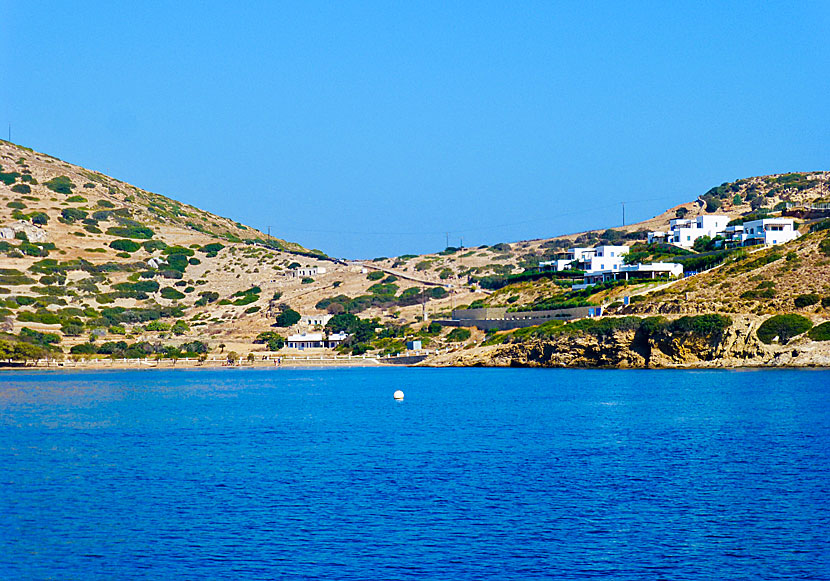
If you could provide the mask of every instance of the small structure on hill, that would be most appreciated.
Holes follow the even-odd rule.
[[[326,267],[314,266],[308,266],[304,267],[300,267],[287,271],[286,275],[290,277],[297,278],[311,277],[327,273]]]

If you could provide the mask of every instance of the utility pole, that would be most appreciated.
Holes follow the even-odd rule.
[[[422,318],[423,322],[427,323],[426,295],[426,287],[422,287]]]
[[[271,236],[271,227],[270,224],[267,228],[268,234],[269,240]]]
[[[625,220],[625,202],[622,202],[622,223],[623,227],[624,227],[626,223]]]

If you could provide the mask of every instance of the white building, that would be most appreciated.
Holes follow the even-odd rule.
[[[321,315],[303,315],[299,321],[300,325],[308,326],[312,327],[317,326],[325,326],[333,316],[329,314],[323,314]]]
[[[799,237],[800,234],[795,227],[794,220],[789,218],[767,218],[743,223],[742,241],[744,245],[754,245],[759,244],[770,245],[786,243]]]
[[[730,218],[725,215],[704,215],[692,219],[678,218],[670,221],[670,228],[668,232],[658,231],[648,232],[648,243],[665,242],[686,248],[691,248],[696,240],[704,236],[713,238],[724,233]]]
[[[592,248],[584,247],[575,247],[568,250],[565,258],[542,262],[539,263],[540,268],[548,267],[556,271],[561,271],[573,268],[587,271],[618,270],[623,263],[623,256],[629,252],[629,246],[617,246],[607,245]]]
[[[319,274],[325,274],[327,271],[325,267],[313,266],[306,266],[293,269],[287,272],[287,276],[298,278],[311,277],[315,276]]]
[[[620,246],[606,245],[593,248],[593,254],[590,258],[590,262],[585,272],[617,271],[624,265],[623,258],[629,251],[629,247],[624,245]]]
[[[660,277],[666,277],[673,278],[682,276],[684,271],[683,266],[677,263],[652,263],[648,264],[641,264],[621,265],[617,270],[604,270],[592,272],[586,272],[585,279],[585,283],[593,283],[611,280],[650,279],[654,279]]]
[[[332,348],[336,347],[346,339],[348,335],[344,333],[335,333],[326,337],[321,333],[303,333],[289,336],[286,340],[286,347],[302,350],[316,348]]]

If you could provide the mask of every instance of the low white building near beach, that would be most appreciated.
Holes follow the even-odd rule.
[[[330,348],[336,347],[348,338],[348,334],[344,333],[336,333],[326,336],[322,333],[303,333],[289,336],[286,340],[286,347],[301,350],[309,349]]]

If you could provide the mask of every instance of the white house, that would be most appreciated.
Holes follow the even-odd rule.
[[[556,271],[560,271],[572,268],[588,271],[595,271],[608,269],[617,270],[622,263],[622,258],[630,249],[626,246],[599,246],[594,248],[584,247],[575,247],[568,250],[565,258],[548,261],[540,262],[540,268],[548,267]]]
[[[668,232],[658,231],[648,232],[648,242],[665,242],[686,248],[692,247],[697,239],[706,236],[713,238],[724,233],[730,218],[725,215],[703,215],[692,219],[678,218],[670,221],[670,228]]]
[[[349,336],[344,333],[335,333],[326,337],[321,333],[304,333],[289,336],[286,340],[286,347],[301,350],[315,348],[334,348],[344,341]]]
[[[319,274],[325,274],[327,271],[325,267],[313,266],[306,266],[293,269],[287,272],[287,276],[298,278],[311,277],[315,276]]]
[[[621,265],[617,270],[603,270],[591,272],[586,272],[585,279],[585,283],[595,283],[610,280],[649,279],[653,279],[664,276],[671,278],[682,276],[684,271],[683,266],[677,263],[651,263],[649,264],[641,264]]]
[[[306,326],[325,326],[333,316],[329,314],[324,314],[322,315],[303,315],[300,320],[299,324]]]
[[[800,234],[795,227],[794,220],[789,218],[765,218],[744,223],[742,236],[744,245],[753,245],[760,244],[769,245],[786,243],[799,237]]]
[[[629,246],[623,246],[604,245],[593,248],[594,253],[590,258],[590,262],[585,270],[588,272],[611,271],[618,271],[624,263],[623,258],[629,251]]]

